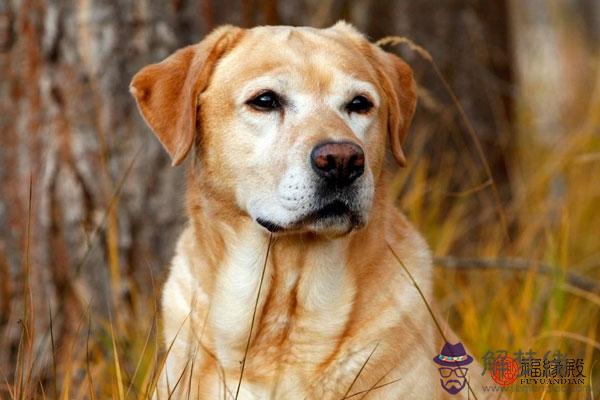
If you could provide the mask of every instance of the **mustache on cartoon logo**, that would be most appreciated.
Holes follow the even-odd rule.
[[[466,381],[465,379],[460,380],[453,380],[455,379],[444,381],[442,378],[440,381],[443,388],[451,394],[456,394],[462,390],[464,388]]]

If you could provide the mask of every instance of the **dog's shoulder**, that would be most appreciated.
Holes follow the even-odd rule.
[[[193,226],[187,226],[180,236],[170,266],[167,279],[164,284],[162,296],[163,314],[165,318],[176,322],[165,324],[166,328],[172,328],[176,331],[180,329],[184,321],[189,318],[193,305],[196,311],[209,301],[209,289],[208,275],[205,266],[201,265],[203,258],[198,256],[199,249],[196,244]],[[166,332],[166,337],[174,336],[175,332]]]
[[[387,262],[392,264],[394,270],[405,276],[403,265],[406,267],[417,283],[422,285],[425,289],[429,290],[432,272],[432,256],[431,251],[426,241],[418,230],[408,219],[405,215],[395,208],[393,208],[388,211],[385,227],[385,233]]]

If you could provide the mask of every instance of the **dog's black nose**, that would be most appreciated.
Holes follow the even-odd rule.
[[[345,186],[350,184],[356,179],[363,174],[365,158],[362,148],[356,144],[349,142],[329,142],[318,145],[311,151],[311,164],[314,171],[328,183],[340,186]]]

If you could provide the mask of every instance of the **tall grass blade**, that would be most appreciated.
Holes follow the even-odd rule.
[[[249,350],[251,340],[258,306],[260,296],[265,273],[269,255],[274,235],[270,234],[265,257],[262,271],[257,294],[252,317],[251,322],[248,338],[241,367],[240,375],[235,395],[235,400],[237,400],[239,395],[244,373],[248,350]]]

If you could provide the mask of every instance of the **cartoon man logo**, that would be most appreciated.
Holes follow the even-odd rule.
[[[446,342],[443,347],[439,355],[432,360],[439,365],[439,372],[441,377],[440,381],[442,388],[452,395],[459,393],[465,387],[467,380],[466,378],[468,370],[465,366],[470,364],[474,360],[471,356],[467,354],[462,343],[459,342],[453,345]]]

